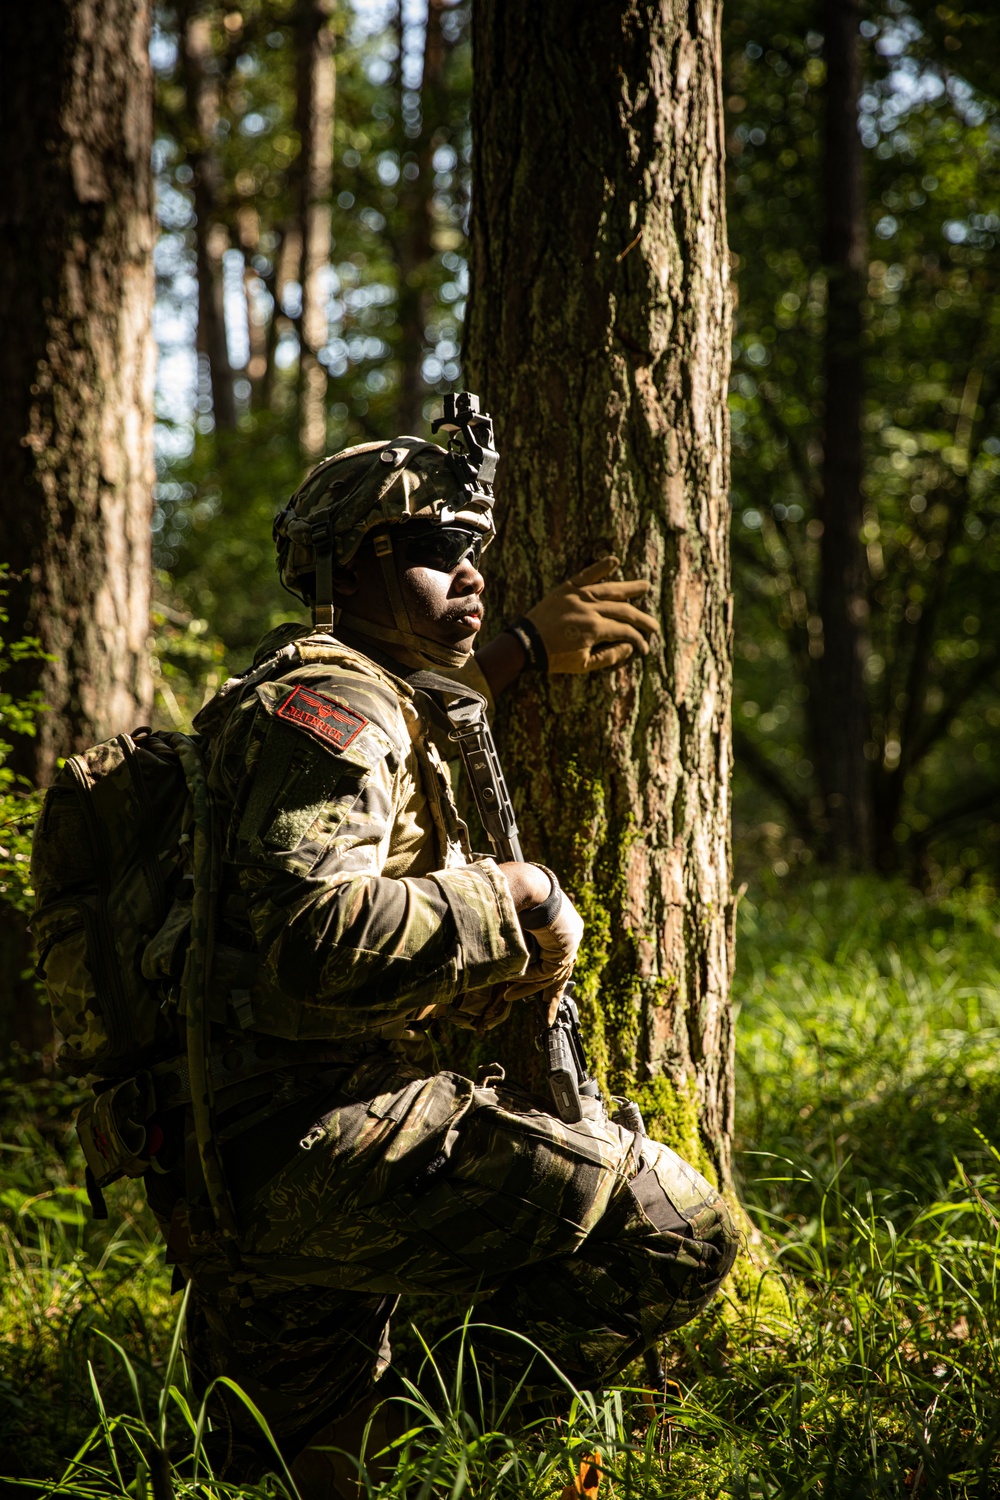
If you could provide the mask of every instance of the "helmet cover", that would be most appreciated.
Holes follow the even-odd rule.
[[[444,525],[464,525],[481,532],[486,546],[493,538],[492,495],[465,483],[450,451],[414,436],[403,436],[351,447],[317,464],[274,521],[281,583],[304,599],[300,580],[316,573],[318,552],[329,550],[336,565],[349,564],[370,531],[415,519],[435,520]]]

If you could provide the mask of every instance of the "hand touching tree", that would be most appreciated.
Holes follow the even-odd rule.
[[[550,674],[582,674],[619,665],[637,652],[645,657],[650,648],[649,639],[658,629],[657,620],[631,603],[648,592],[650,585],[645,579],[606,581],[619,566],[619,558],[609,555],[597,560],[545,595],[529,612],[476,653],[474,661],[494,697],[507,689],[526,667],[534,667]]]

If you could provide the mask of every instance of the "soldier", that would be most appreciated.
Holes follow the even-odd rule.
[[[261,643],[254,669],[226,685],[195,723],[212,741],[210,780],[223,841],[216,960],[244,966],[229,996],[256,1061],[235,1048],[230,1076],[216,1085],[214,1128],[236,1227],[227,1241],[210,1217],[191,1139],[182,1169],[147,1174],[148,1192],[182,1279],[190,1283],[189,1354],[201,1387],[220,1375],[235,1378],[262,1411],[306,1494],[336,1494],[344,1476],[318,1445],[349,1446],[354,1418],[370,1413],[389,1359],[388,1321],[400,1293],[478,1296],[477,1319],[531,1338],[579,1385],[599,1386],[710,1300],[735,1258],[734,1228],[718,1192],[666,1147],[611,1121],[598,1100],[572,1125],[486,1067],[476,1080],[428,1067],[427,1029],[437,1017],[484,1031],[530,995],[556,1001],[571,970],[584,925],[553,873],[525,861],[499,862],[471,851],[442,753],[442,674],[491,696],[527,666],[581,672],[646,651],[654,622],[631,603],[647,585],[605,582],[614,558],[585,569],[472,658],[483,615],[480,553],[493,537],[490,432],[479,418],[449,450],[408,436],[349,449],[318,465],[275,522],[282,582],[312,607],[315,627],[282,626]],[[258,1436],[242,1405],[226,1401],[232,1440],[245,1457]],[[495,1338],[493,1355],[525,1363],[524,1344]]]

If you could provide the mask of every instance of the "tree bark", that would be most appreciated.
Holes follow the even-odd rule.
[[[219,114],[218,63],[212,46],[211,21],[200,0],[188,0],[181,12],[180,74],[186,101],[186,140],[188,164],[191,168],[195,216],[195,241],[198,300],[197,349],[206,359],[211,387],[212,408],[217,430],[235,431],[236,415],[233,374],[229,358],[225,321],[222,255],[227,245],[228,235],[218,216],[221,172],[214,145]]]
[[[326,404],[327,374],[319,355],[329,336],[324,278],[331,254],[331,204],[335,94],[336,81],[333,33],[330,24],[334,0],[299,0],[295,15],[296,79],[296,125],[301,143],[296,170],[301,251],[300,276],[302,303],[299,324],[300,354],[298,378],[299,440],[303,458],[321,458],[326,450]]]
[[[423,404],[428,392],[422,373],[428,296],[427,275],[433,253],[434,133],[440,121],[447,48],[442,26],[443,0],[429,0],[420,95],[419,135],[411,139],[405,133],[402,78],[403,6],[397,8],[397,31],[399,39],[399,103],[401,176],[399,190],[402,229],[394,248],[399,277],[397,356],[400,368],[398,412],[398,431],[418,435],[423,425]],[[416,169],[412,175],[406,171],[409,166]]]
[[[0,473],[0,554],[17,576],[9,600],[8,639],[37,636],[51,660],[23,662],[4,682],[18,695],[39,689],[49,706],[34,738],[16,738],[11,764],[36,785],[50,780],[57,758],[141,721],[152,698],[148,657],[154,348],[151,329],[154,229],[151,176],[152,86],[148,55],[150,12],[144,0],[40,0],[8,13],[0,62],[0,138],[5,166],[0,199],[0,320]],[[26,952],[22,919],[5,907],[0,915],[0,1046],[13,1038],[36,1045],[45,1016],[22,977]]]
[[[863,315],[866,281],[862,156],[857,121],[860,85],[859,0],[825,0],[826,99],[824,129],[825,259],[828,297],[824,350],[825,400],[821,518],[823,525],[819,606],[823,627],[823,655],[819,663],[821,730],[818,767],[825,808],[828,856],[862,868],[870,862],[872,777],[864,752],[870,729],[864,672],[867,649],[868,608],[863,527],[862,467]]]
[[[46,782],[60,756],[135,722],[152,700],[148,656],[154,347],[151,333],[153,220],[151,169],[151,78],[148,60],[149,6],[127,0],[41,0],[8,16],[3,53],[2,122],[5,168],[0,217],[5,254],[0,262],[0,310],[5,334],[0,344],[0,450],[5,491],[0,513],[0,555],[21,579],[11,592],[9,635],[37,635],[53,661],[26,663],[18,674],[18,690],[40,687],[49,706],[36,738],[18,743],[13,763],[30,781]]]
[[[729,1183],[733,1055],[729,997],[733,944],[729,809],[731,645],[727,486],[730,301],[724,215],[718,0],[633,0],[628,4],[478,0],[473,10],[474,79],[471,298],[467,339],[468,381],[496,416],[501,457],[497,543],[485,562],[491,611],[498,623],[515,617],[545,590],[608,550],[620,555],[625,573],[649,577],[663,636],[646,661],[585,678],[523,678],[497,723],[527,855],[554,867],[581,906],[588,927],[579,970],[581,1004],[592,1060],[611,1089],[639,1098],[651,1129]],[[538,1020],[525,1009],[495,1038],[520,1076],[539,1081],[532,1040]]]

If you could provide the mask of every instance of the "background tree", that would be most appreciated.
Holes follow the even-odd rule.
[[[9,163],[0,204],[5,253],[0,271],[0,304],[6,332],[0,351],[0,439],[6,500],[0,511],[0,556],[13,570],[9,608],[11,636],[36,636],[52,660],[26,663],[14,688],[39,687],[49,707],[36,736],[15,746],[13,764],[33,781],[47,779],[58,756],[101,737],[148,707],[149,530],[152,495],[152,255],[151,102],[148,9],[124,0],[78,0],[33,6],[8,22],[3,52],[2,133]]]
[[[5,677],[5,688],[16,698],[38,690],[47,705],[33,736],[13,733],[10,766],[30,783],[46,783],[58,757],[142,720],[151,703],[148,655],[152,486],[152,264],[151,89],[148,6],[133,0],[43,0],[8,16],[0,64],[0,134],[6,165],[0,203],[0,310],[5,334],[0,346],[0,460],[5,484],[0,516],[0,559],[11,567],[5,639],[35,637],[46,655],[22,657]],[[25,963],[22,919],[5,905],[0,910],[0,1033],[31,1043],[43,1015],[19,979]]]
[[[223,256],[230,236],[220,218],[224,188],[217,146],[220,111],[220,85],[221,61],[214,44],[211,10],[198,0],[181,0],[177,17],[179,36],[178,51],[183,107],[178,123],[184,135],[191,178],[197,287],[197,350],[205,365],[215,421],[220,431],[233,431],[237,422],[233,376],[228,349],[224,303]]]
[[[737,594],[736,713],[738,840],[747,853],[765,848],[780,874],[799,860],[830,853],[950,884],[996,866],[1000,811],[1000,714],[996,711],[998,514],[998,234],[1000,215],[995,168],[1000,148],[997,105],[953,70],[958,51],[942,51],[903,5],[892,3],[859,21],[846,6],[771,6],[768,0],[733,0],[726,27],[730,221],[741,295],[734,348],[733,429],[734,574]],[[861,484],[850,518],[831,488],[848,459]],[[849,784],[830,784],[830,750],[849,740],[855,769]],[[816,232],[829,223],[838,176],[842,230],[840,260]],[[840,98],[840,145],[832,138],[830,112]],[[844,49],[860,59],[860,82],[852,83]],[[831,669],[834,660],[851,664],[853,687]],[[867,240],[859,277],[848,261]]]
[[[444,84],[450,46],[444,25],[446,8],[441,0],[428,0],[425,34],[420,64],[419,89],[412,86],[418,79],[406,77],[406,28],[402,0],[397,13],[398,56],[397,71],[399,90],[400,212],[393,250],[399,277],[399,295],[397,304],[399,377],[397,425],[401,431],[419,433],[424,422],[424,405],[428,395],[423,365],[428,352],[426,327],[432,316],[436,224],[434,182],[434,156],[447,141],[448,100]]]
[[[594,1058],[614,1092],[636,1091],[654,1126],[728,1179],[732,1100],[729,994],[733,908],[729,855],[730,685],[726,390],[730,332],[719,69],[719,12],[717,4],[546,5],[478,0],[474,13],[472,284],[466,377],[496,415],[504,465],[496,547],[489,557],[490,608],[499,620],[514,616],[547,588],[609,549],[653,583],[652,606],[662,619],[662,642],[645,663],[586,680],[523,680],[499,718],[502,747],[527,853],[556,867],[581,900],[588,926],[581,991]],[[519,1076],[532,1065],[534,1019],[524,1016],[517,1029]]]
[[[425,23],[393,4],[361,11],[342,5],[319,27],[315,8],[284,0],[250,0],[236,12],[205,4],[197,12],[208,23],[218,110],[213,139],[219,174],[208,231],[220,247],[227,343],[234,364],[235,431],[228,432],[203,359],[192,379],[189,324],[203,228],[197,190],[199,164],[190,130],[182,28],[175,13],[161,12],[153,49],[158,85],[156,161],[162,231],[159,248],[162,369],[160,400],[160,476],[154,550],[162,575],[158,632],[161,700],[167,715],[180,723],[194,678],[198,695],[218,678],[219,660],[205,645],[210,634],[223,641],[234,663],[244,659],[272,618],[296,608],[276,585],[270,519],[311,461],[300,441],[305,427],[322,432],[325,452],[387,431],[420,430],[429,402],[459,379],[458,349],[465,294],[463,218],[467,203],[469,70],[468,7],[435,0]],[[305,158],[321,136],[333,150],[326,182],[313,189],[315,216],[329,215],[332,231],[327,251],[313,256],[313,292],[304,305],[300,269]],[[305,97],[318,67],[332,107],[331,70],[336,69],[336,120],[304,135]],[[305,340],[317,397],[307,423],[301,335],[311,305],[326,327]]]
[[[299,445],[304,458],[316,461],[326,452],[327,421],[326,400],[327,371],[321,356],[328,340],[328,273],[331,248],[331,194],[336,73],[333,52],[333,34],[329,22],[334,0],[298,0],[294,18],[296,97],[295,120],[299,137],[299,151],[296,161],[300,294],[298,387]]]
[[[823,651],[818,661],[818,772],[823,795],[828,855],[866,864],[871,844],[869,778],[864,752],[868,731],[864,674],[868,648],[868,604],[865,591],[862,425],[864,369],[863,330],[867,254],[858,109],[860,90],[860,8],[858,0],[826,0],[823,16],[826,73],[822,143],[823,262],[828,289],[823,345],[823,387],[820,574],[818,589]]]
[[[732,385],[736,712],[734,801],[740,869],[750,874],[763,856],[779,873],[811,858],[843,857],[948,885],[996,867],[1000,851],[1000,757],[994,676],[997,436],[995,303],[997,112],[988,88],[989,17],[885,0],[862,15],[815,0],[728,0],[723,33],[728,122],[729,219],[739,293]],[[237,11],[206,3],[217,88],[218,225],[228,346],[234,359],[235,432],[222,431],[204,364],[182,401],[161,386],[161,470],[156,521],[162,704],[178,723],[224,669],[219,653],[240,664],[269,620],[296,607],[276,588],[269,535],[270,515],[300,477],[299,330],[295,7],[290,0],[250,0]],[[435,4],[427,13],[386,3],[334,12],[337,97],[330,203],[325,403],[328,447],[420,425],[439,392],[460,380],[457,347],[464,311],[470,56],[466,5]],[[184,130],[178,20],[164,11],[157,31],[160,329],[178,328],[177,354],[165,343],[164,374],[188,356],[197,244],[193,162]],[[860,276],[839,280],[828,232],[832,192],[853,182],[847,246],[864,247]],[[828,80],[830,14],[842,19],[840,46],[859,66]],[[827,309],[845,286],[854,302],[852,339],[841,308]],[[850,693],[836,677],[836,661],[846,662]],[[848,792],[834,768],[853,765]],[[841,137],[828,139],[834,101]]]

